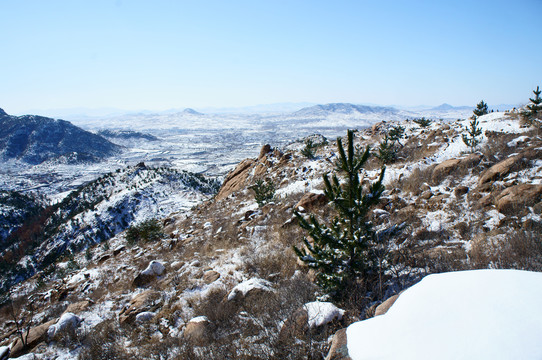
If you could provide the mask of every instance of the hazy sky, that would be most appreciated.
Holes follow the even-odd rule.
[[[219,0],[213,1],[117,0],[0,0],[0,107],[11,113],[22,113],[34,109],[85,107],[90,108],[113,107],[127,110],[240,106],[286,102],[341,102],[410,105],[450,103],[454,105],[472,105],[483,99],[490,104],[525,102],[537,84],[542,86],[542,0],[492,1],[373,1]]]

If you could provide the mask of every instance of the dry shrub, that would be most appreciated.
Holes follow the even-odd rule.
[[[542,243],[539,232],[534,232],[522,230],[516,230],[510,233],[505,234],[500,237],[489,237],[483,236],[474,241],[470,252],[469,253],[472,268],[489,268],[512,269],[535,271],[542,271]]]
[[[417,196],[421,194],[421,185],[425,183],[430,181],[434,166],[431,166],[423,169],[415,168],[410,175],[406,177],[402,177],[390,183],[390,185],[386,187],[392,189],[396,188],[404,192]]]
[[[128,360],[133,359],[133,356],[126,351],[124,347],[123,340],[120,335],[121,330],[116,320],[107,320],[94,327],[81,341],[82,349],[78,358],[80,360],[109,360],[113,359],[124,360]]]

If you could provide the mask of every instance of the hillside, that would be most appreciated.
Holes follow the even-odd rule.
[[[15,159],[33,165],[64,156],[71,163],[83,162],[95,162],[119,152],[121,148],[100,136],[86,131],[66,121],[53,119],[34,115],[10,116],[0,109],[0,157],[4,160]]]
[[[153,218],[162,218],[171,213],[188,210],[203,199],[215,193],[218,188],[217,182],[192,173],[166,168],[155,168],[139,165],[122,169],[109,173],[74,190],[61,201],[38,210],[33,210],[34,217],[26,217],[27,222],[11,223],[10,235],[0,246],[4,271],[0,279],[2,288],[21,277],[29,276],[45,268],[63,254],[70,252],[75,253],[108,239],[134,225]]]
[[[13,289],[11,297],[20,310],[14,317],[20,319],[33,315],[30,325],[35,340],[26,351],[18,344],[12,345],[15,355],[31,350],[36,356],[85,359],[108,358],[124,359],[141,358],[194,359],[224,358],[277,359],[323,358],[331,348],[328,339],[340,329],[380,313],[377,306],[388,298],[412,286],[429,274],[476,269],[501,269],[542,270],[542,249],[538,238],[542,228],[542,140],[537,129],[522,127],[516,114],[493,113],[480,117],[481,143],[472,151],[461,139],[470,120],[434,121],[425,128],[410,120],[380,122],[371,128],[355,132],[355,146],[376,148],[394,126],[403,126],[404,132],[396,156],[386,167],[384,181],[386,188],[378,205],[370,209],[370,217],[378,236],[384,271],[380,282],[371,276],[355,284],[340,302],[326,297],[314,283],[315,272],[302,264],[293,251],[293,245],[301,247],[306,233],[297,223],[293,210],[314,215],[322,222],[330,222],[336,213],[323,194],[322,174],[333,173],[338,154],[336,141],[318,139],[314,159],[301,155],[302,141],[282,148],[263,147],[258,158],[243,160],[229,173],[216,195],[185,211],[169,215],[161,220],[163,235],[157,240],[127,242],[126,233],[106,232],[108,246],[94,245],[85,251],[61,258],[46,271],[41,271]],[[16,342],[17,329],[9,314],[9,307],[3,306],[0,346]],[[275,198],[259,207],[253,190],[257,180],[275,184]],[[375,181],[380,174],[381,162],[372,155],[362,173],[364,185]],[[122,202],[114,202],[111,194],[111,212],[97,204],[89,211],[109,225]],[[89,225],[88,240],[96,239],[95,224],[81,214],[80,223]],[[399,224],[403,231],[391,237],[389,229]],[[71,199],[75,205],[85,198],[81,193]],[[32,306],[24,299],[32,297]]]

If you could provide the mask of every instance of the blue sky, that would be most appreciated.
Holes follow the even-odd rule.
[[[285,102],[345,102],[411,106],[425,104],[472,105],[483,99],[490,104],[526,102],[536,85],[542,85],[541,0],[495,1],[307,1],[287,0],[252,1],[220,0],[214,1],[46,0],[1,0],[0,5],[0,106],[10,113],[22,113],[34,109],[114,107],[129,110],[244,106]]]

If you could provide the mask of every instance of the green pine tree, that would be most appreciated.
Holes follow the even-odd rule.
[[[310,215],[308,220],[295,211],[295,214],[301,227],[306,230],[313,241],[304,238],[305,249],[293,248],[296,253],[308,266],[317,270],[317,282],[325,292],[336,298],[340,298],[344,295],[343,290],[355,283],[359,279],[366,279],[372,275],[376,275],[380,263],[376,249],[377,238],[371,222],[368,218],[370,209],[377,204],[384,189],[382,182],[385,170],[383,166],[378,180],[370,185],[365,191],[360,176],[362,170],[370,155],[369,146],[363,152],[353,146],[353,131],[349,129],[346,153],[340,138],[337,142],[339,158],[336,164],[336,172],[343,175],[344,183],[340,181],[335,173],[330,179],[329,174],[324,174],[325,194],[332,203],[336,211],[337,215],[329,225],[321,224],[314,215]]]
[[[479,126],[479,123],[476,115],[474,115],[470,123],[470,127],[466,128],[467,134],[462,134],[462,139],[465,144],[470,147],[473,153],[475,149],[480,142],[479,136],[482,134],[482,130]]]
[[[390,139],[388,135],[385,135],[384,140],[381,141],[375,155],[383,164],[388,164],[392,163],[396,160],[397,156],[397,150],[393,141]]]
[[[474,116],[478,117],[483,115],[488,114],[488,110],[487,103],[486,103],[482,100],[479,104],[478,102],[476,109],[473,110],[474,115],[473,117],[474,119]]]
[[[312,140],[310,138],[305,141],[305,146],[301,151],[302,155],[309,159],[314,159],[315,157],[315,151],[317,147]]]
[[[419,118],[412,120],[422,128],[426,128],[430,126],[432,122],[432,120],[428,118],[422,117],[423,118]]]
[[[530,111],[532,115],[536,115],[538,113],[542,111],[542,99],[540,96],[541,92],[539,88],[539,86],[537,86],[536,90],[533,90],[534,95],[535,93],[535,98],[530,98],[531,104],[527,105],[527,107]]]

